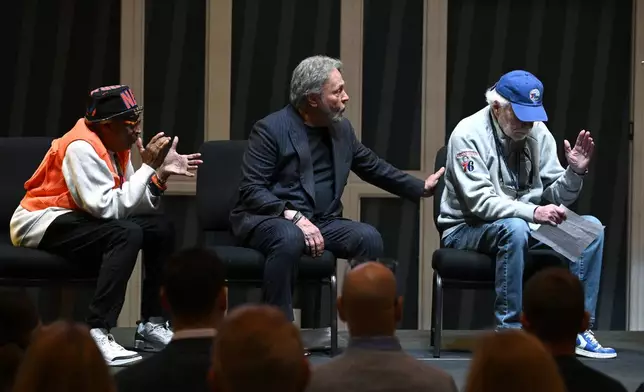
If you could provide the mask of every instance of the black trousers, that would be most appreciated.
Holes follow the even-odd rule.
[[[262,290],[263,302],[279,307],[291,321],[294,319],[293,312],[292,296],[295,268],[302,255],[307,251],[304,236],[301,230],[291,222],[282,218],[272,218],[263,222],[256,227],[248,238],[246,245],[263,253],[265,257],[264,281]],[[373,227],[367,224],[342,218],[337,218],[313,222],[318,227],[324,239],[324,249],[333,253],[336,257],[347,259],[359,257],[364,258],[375,258],[383,256],[383,245],[380,233]]]
[[[89,308],[89,313],[86,321],[90,328],[110,328],[115,327],[124,302],[128,281],[134,268],[139,250],[143,250],[143,279],[141,313],[144,320],[154,317],[160,317],[164,314],[160,304],[159,293],[163,264],[165,260],[174,250],[174,229],[170,222],[159,215],[136,216],[126,219],[105,220],[96,218],[84,212],[75,211],[60,216],[53,221],[46,231],[39,245],[40,249],[59,255],[75,263],[96,263],[99,271],[97,286]]]

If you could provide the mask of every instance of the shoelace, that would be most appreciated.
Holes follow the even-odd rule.
[[[584,333],[585,338],[598,347],[603,347],[598,342],[594,336],[593,332],[591,331],[586,331],[585,335]]]
[[[103,347],[105,345],[110,345],[110,343],[108,338],[106,335],[102,335],[98,337],[98,341],[97,342],[99,347]]]
[[[107,340],[109,347],[117,351],[126,351],[125,348],[118,344],[115,340],[112,334],[107,334],[105,339]]]

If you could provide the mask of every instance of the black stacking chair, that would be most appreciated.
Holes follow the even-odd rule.
[[[62,289],[63,299],[63,306],[69,307],[70,289],[77,285],[90,286],[95,285],[98,271],[98,266],[88,263],[84,265],[73,264],[62,258],[43,251],[13,246],[10,240],[9,231],[10,220],[14,211],[18,206],[25,193],[24,184],[33,174],[41,162],[52,142],[53,138],[43,137],[2,137],[0,141],[0,167],[5,168],[2,191],[0,193],[0,286],[10,286],[33,287],[52,286]]]
[[[495,259],[493,255],[488,255],[475,252],[443,248],[441,240],[441,249],[436,250],[432,255],[433,281],[433,293],[431,337],[434,358],[440,357],[443,313],[443,293],[445,289],[479,289],[494,290],[495,284]],[[564,257],[551,250],[530,250],[528,258],[525,262],[524,281],[538,270],[551,266],[565,267],[569,264]],[[441,197],[444,187],[444,176],[442,176],[436,188],[434,199],[434,222],[438,230],[437,220],[440,212],[440,205]],[[444,146],[438,151],[435,161],[435,171],[446,165],[446,147]]]
[[[213,248],[225,264],[226,280],[229,285],[239,285],[255,287],[262,287],[265,257],[256,250],[240,246],[233,237],[230,230],[229,214],[238,199],[238,189],[241,178],[241,164],[247,141],[229,141],[210,141],[203,144],[200,150],[203,161],[197,176],[197,211],[200,227],[203,232],[205,245]],[[336,275],[336,257],[326,250],[321,257],[316,259],[303,255],[297,269],[297,283],[331,286],[329,299],[330,309],[331,337],[330,350],[332,355],[336,354],[338,344],[337,335],[336,300],[337,296]]]

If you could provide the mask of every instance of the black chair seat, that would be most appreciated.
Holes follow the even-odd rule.
[[[494,274],[495,260],[487,255],[471,251],[466,251],[444,248],[435,251],[432,258],[432,268],[437,271],[443,279],[448,280],[454,279],[477,282],[481,282],[494,281]]]
[[[495,258],[479,253],[472,251],[466,251],[446,248],[442,248],[435,251],[432,258],[432,266],[440,275],[443,280],[447,281],[452,280],[477,282],[494,284],[495,276]],[[530,250],[524,266],[524,276],[528,277],[540,269],[552,266],[567,266],[565,259],[551,250]]]
[[[97,275],[97,269],[94,265],[81,266],[72,263],[62,258],[46,252],[34,249],[16,247],[10,244],[0,243],[0,279],[4,281],[9,280],[14,280],[58,282],[76,280],[95,280]]]
[[[550,249],[540,249],[538,250],[531,250],[528,252],[528,256],[525,262],[524,271],[524,281],[526,281],[539,270],[549,267],[556,267],[569,268],[569,260],[563,256]]]
[[[262,280],[264,268],[265,260],[261,253],[253,249],[243,247],[231,246],[212,246],[224,263],[226,270],[226,278],[230,280]],[[307,256],[302,257],[298,266],[298,280],[317,280],[326,279],[335,272],[335,258],[331,252],[325,251],[321,258],[314,258]]]

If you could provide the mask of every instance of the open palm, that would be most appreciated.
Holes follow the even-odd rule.
[[[200,153],[196,153],[184,155],[180,154],[175,150],[178,143],[178,137],[175,136],[167,155],[161,167],[161,171],[167,177],[171,175],[180,175],[189,177],[193,177],[198,167],[203,161],[198,159],[201,155]]]
[[[592,157],[594,149],[594,142],[589,131],[582,130],[578,135],[575,145],[572,149],[568,140],[564,140],[565,153],[568,163],[572,170],[579,174],[585,173],[588,167]]]

